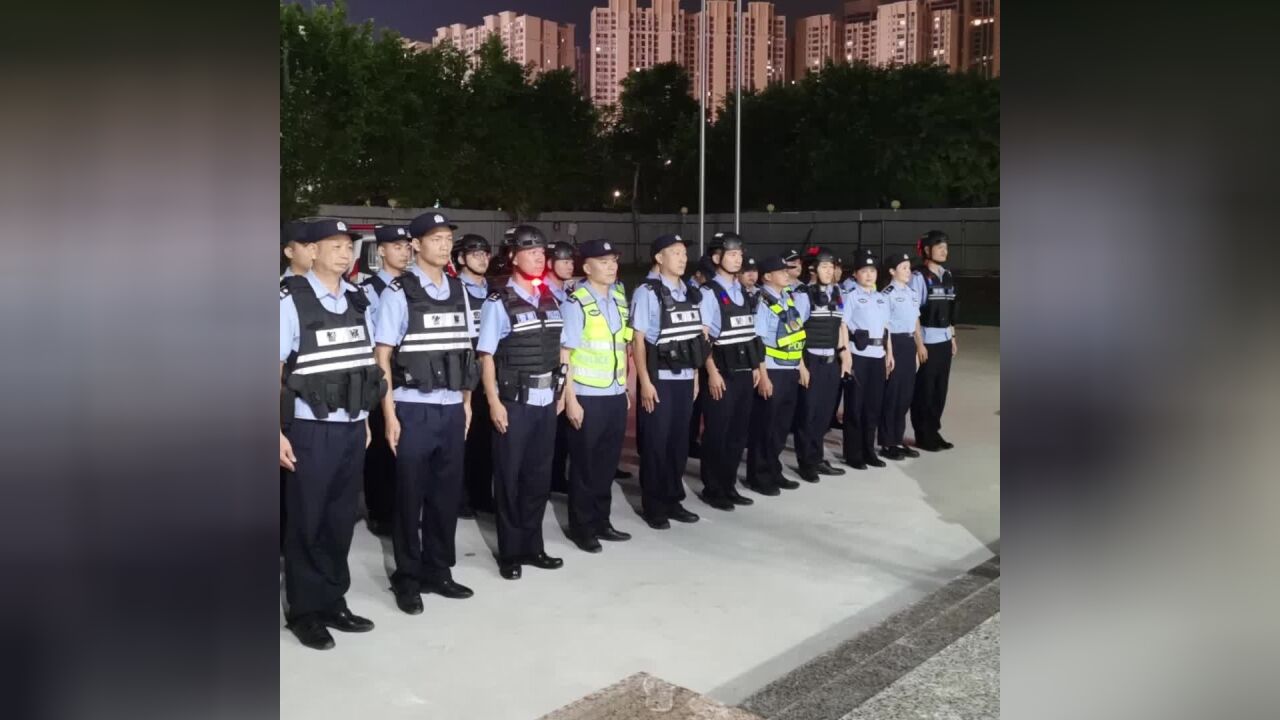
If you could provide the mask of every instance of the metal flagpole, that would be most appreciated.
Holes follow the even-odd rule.
[[[699,254],[700,258],[705,252],[704,241],[705,212],[706,148],[706,109],[707,87],[708,83],[706,34],[707,20],[707,5],[706,0],[702,0],[700,19],[698,27],[699,68],[700,131],[699,144],[700,152],[699,175]]]
[[[735,167],[734,226],[735,233],[740,233],[741,195],[741,132],[742,110],[742,91],[744,64],[744,37],[745,31],[743,15],[743,0],[737,0],[737,59],[736,92]]]

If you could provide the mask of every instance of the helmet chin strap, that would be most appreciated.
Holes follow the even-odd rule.
[[[531,275],[527,273],[522,269],[517,266],[513,266],[516,272],[523,278],[528,281],[532,282],[536,281],[541,282],[541,276]]]

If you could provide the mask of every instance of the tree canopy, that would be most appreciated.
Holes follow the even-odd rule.
[[[470,59],[448,44],[420,52],[409,51],[393,31],[375,31],[371,23],[350,24],[344,3],[311,7],[281,4],[281,208],[288,217],[305,214],[321,203],[502,209],[520,218],[551,210],[633,209],[644,212],[675,212],[683,205],[695,211],[698,200],[698,102],[689,94],[690,75],[673,62],[628,74],[618,107],[596,108],[582,94],[568,69],[534,75],[506,57],[499,39],[493,37]],[[743,209],[813,210],[887,207],[895,198],[905,207],[986,206],[999,203],[999,81],[927,66],[874,68],[863,65],[830,65],[800,81],[743,94]],[[707,128],[707,203],[711,213],[733,209],[734,97]]]

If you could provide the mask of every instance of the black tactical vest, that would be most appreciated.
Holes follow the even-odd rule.
[[[760,296],[760,286],[756,286],[748,290],[744,287],[744,296],[748,308],[753,315],[754,315],[758,308]]]
[[[711,347],[703,334],[700,308],[701,290],[686,286],[685,301],[676,301],[670,289],[659,279],[649,279],[644,282],[655,294],[660,304],[660,328],[651,352],[646,353],[648,367],[651,373],[656,369],[675,371],[702,367]]]
[[[471,343],[474,350],[478,342],[479,330],[483,304],[488,294],[487,288],[481,288],[482,293],[478,296],[464,283],[463,288],[469,293],[471,298],[473,329],[471,337]]]
[[[946,328],[955,324],[955,303],[956,297],[953,277],[951,272],[944,269],[941,280],[925,267],[921,267],[917,272],[921,275],[925,283],[925,303],[921,310],[920,321],[922,327]]]
[[[386,288],[387,284],[382,278],[375,274],[369,277],[361,283],[361,287],[373,287],[375,296],[380,297],[383,292]]]
[[[705,285],[705,291],[714,293],[720,311],[720,333],[712,342],[712,355],[719,371],[739,371],[755,369],[764,360],[763,340],[756,334],[754,317],[750,298],[744,293],[744,303],[740,305],[734,302],[728,292],[716,278]]]
[[[479,379],[479,371],[467,326],[467,296],[459,279],[445,275],[449,296],[443,300],[434,299],[426,291],[417,275],[412,272],[405,272],[390,283],[390,289],[404,291],[408,312],[407,331],[399,346],[392,352],[393,387],[408,387],[424,392],[443,389],[457,391],[474,389]]]
[[[361,411],[376,408],[386,390],[386,383],[374,360],[372,338],[368,337],[364,317],[369,304],[368,298],[358,290],[348,291],[346,312],[332,313],[323,307],[305,276],[291,276],[281,280],[281,298],[292,295],[297,312],[300,330],[299,349],[286,360],[282,386],[282,420],[286,426],[293,419],[294,397],[302,398],[318,419],[327,418],[331,411],[342,409],[354,416]]]
[[[536,308],[510,287],[504,286],[491,294],[487,300],[502,302],[511,327],[510,334],[499,341],[494,357],[496,376],[500,398],[510,402],[525,402],[530,388],[546,387],[544,376],[550,372],[555,380],[560,380],[560,344],[563,322],[556,301],[549,288],[542,287]]]
[[[805,322],[806,340],[806,349],[835,349],[837,345],[839,329],[843,321],[843,303],[842,294],[838,286],[833,285],[830,299],[818,284],[803,286],[801,288],[808,296],[810,303],[810,318]]]

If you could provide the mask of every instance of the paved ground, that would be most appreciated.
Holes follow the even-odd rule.
[[[999,537],[999,329],[963,330],[943,432],[956,449],[809,485],[731,513],[714,512],[692,497],[686,506],[704,516],[701,523],[660,532],[648,529],[633,512],[626,496],[636,488],[615,488],[614,524],[637,535],[630,543],[607,545],[602,555],[584,555],[565,540],[557,524],[565,515],[562,498],[545,522],[548,552],[566,558],[565,568],[548,572],[529,568],[520,582],[502,581],[491,558],[492,523],[463,520],[458,533],[459,559],[454,578],[476,590],[476,598],[461,602],[425,595],[426,613],[415,618],[399,613],[386,586],[391,550],[359,526],[350,560],[353,578],[349,606],[379,623],[374,633],[337,636],[338,648],[328,652],[308,651],[281,629],[281,713],[286,718],[342,718],[372,713],[382,718],[530,720],[638,672],[646,672],[733,705],[775,678],[871,626],[991,556]],[[696,490],[697,460],[689,462],[686,481]],[[624,466],[634,470],[634,448],[624,452]],[[833,432],[827,447],[839,447]]]

